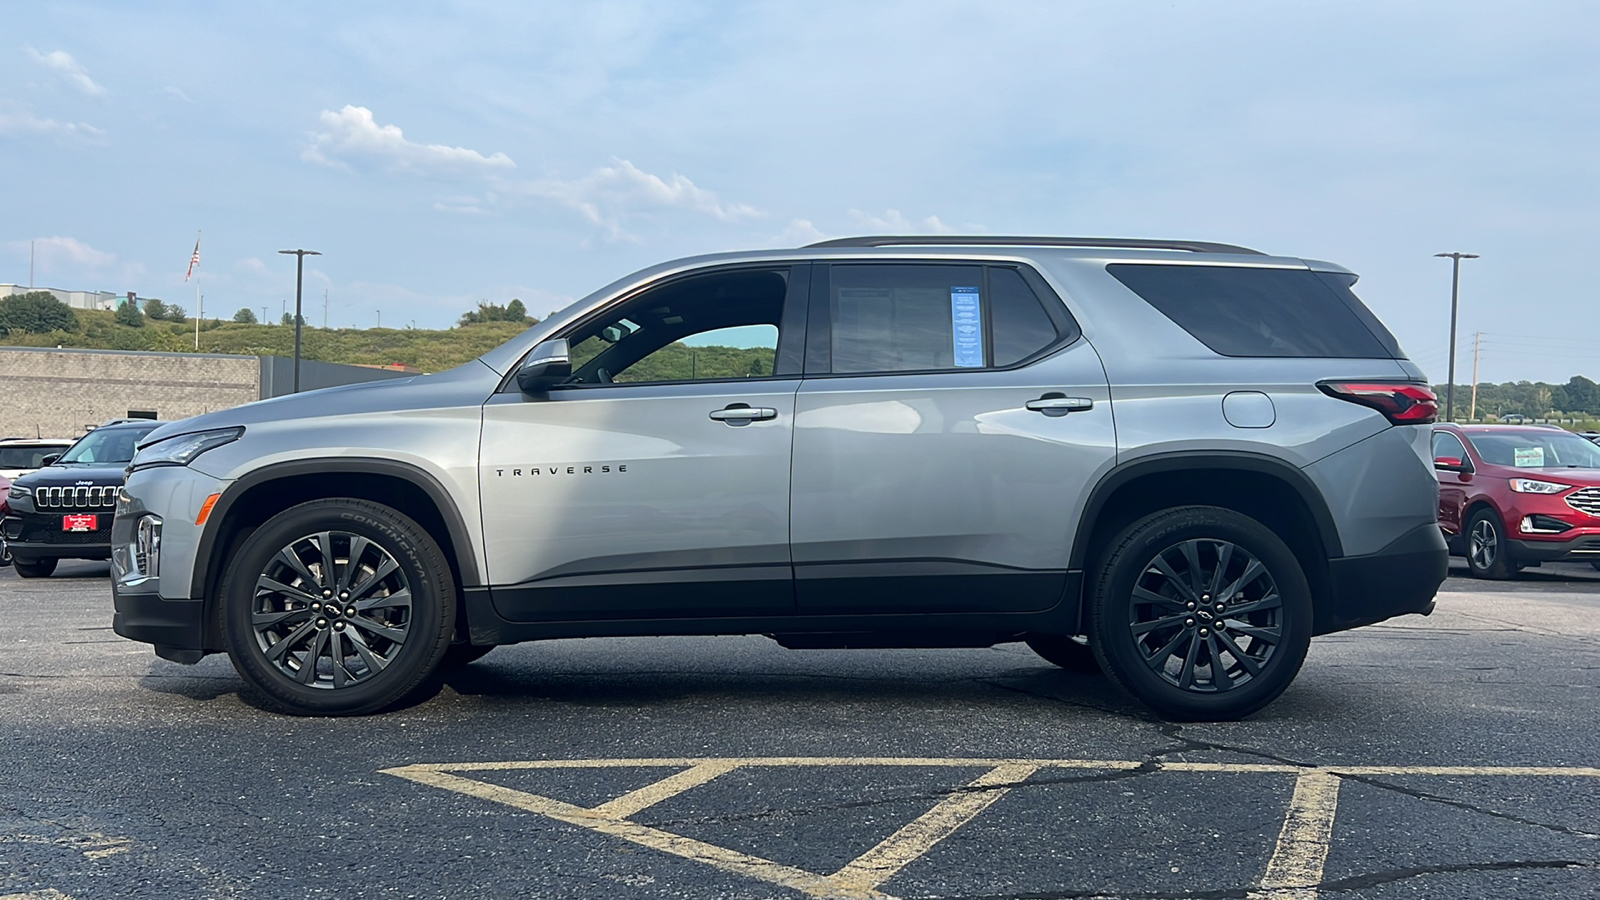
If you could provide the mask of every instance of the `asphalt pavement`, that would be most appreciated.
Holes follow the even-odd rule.
[[[1600,749],[1600,573],[1585,565],[1548,564],[1503,584],[1450,578],[1435,613],[1317,639],[1299,679],[1279,701],[1243,723],[1173,725],[1123,697],[1103,678],[1058,671],[1017,643],[984,650],[788,651],[761,637],[569,640],[500,648],[402,710],[351,720],[294,719],[259,711],[238,699],[239,679],[223,657],[181,667],[112,634],[105,565],[65,563],[52,579],[24,581],[0,569],[0,900],[158,898],[789,898],[1447,898],[1600,897]]]

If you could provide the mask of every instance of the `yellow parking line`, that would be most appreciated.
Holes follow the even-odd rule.
[[[937,843],[961,827],[1007,793],[1012,785],[1019,783],[1038,770],[1038,766],[1026,764],[1006,764],[997,767],[969,783],[966,790],[948,795],[931,809],[843,867],[830,878],[834,883],[851,892],[865,892],[882,884],[907,865],[926,853]]]
[[[1330,848],[1340,780],[1338,776],[1318,770],[1298,776],[1288,812],[1276,846],[1260,884],[1260,891],[1251,895],[1252,900],[1268,898],[1275,900],[1316,900]]]
[[[416,764],[382,770],[387,774],[522,809],[734,873],[830,900],[894,900],[877,888],[992,805],[1012,788],[1040,769],[1127,771],[1149,766],[1152,772],[1295,775],[1295,786],[1279,838],[1252,900],[1315,900],[1330,850],[1339,789],[1343,777],[1416,776],[1445,777],[1535,777],[1600,778],[1600,768],[1581,766],[1298,766],[1290,764],[1082,759],[985,759],[929,757],[787,757],[727,758],[669,757],[661,758],[550,760]],[[935,767],[988,769],[982,775],[943,797],[930,809],[831,875],[817,874],[630,821],[632,815],[737,769],[785,767]],[[590,809],[453,774],[523,770],[652,768],[675,768],[683,770]],[[63,895],[12,895],[0,900],[71,900]]]
[[[736,762],[725,760],[700,763],[684,771],[602,804],[594,808],[594,812],[611,818],[624,819],[647,808],[709,781],[738,767]]]
[[[594,811],[520,791],[456,776],[428,767],[408,766],[383,771],[410,780],[504,804],[632,842],[653,849],[708,864],[716,868],[797,890],[810,896],[832,900],[893,900],[874,890],[844,890],[828,877],[628,821],[607,817]]]

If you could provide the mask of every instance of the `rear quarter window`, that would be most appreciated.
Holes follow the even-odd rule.
[[[1231,357],[1398,358],[1401,354],[1393,338],[1349,290],[1349,278],[1326,278],[1309,270],[1254,267],[1144,264],[1111,264],[1106,267],[1111,275],[1214,352]]]

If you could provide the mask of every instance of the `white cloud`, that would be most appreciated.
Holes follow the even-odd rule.
[[[105,134],[101,130],[85,123],[69,123],[38,117],[25,107],[15,102],[0,98],[0,134],[32,134],[53,136],[63,138],[97,138]]]
[[[930,216],[914,221],[905,217],[899,210],[889,209],[881,216],[872,215],[857,209],[852,209],[847,212],[847,217],[853,225],[861,229],[890,234],[932,234],[936,235],[957,234],[958,230],[944,223],[936,216]]]
[[[324,130],[313,135],[312,145],[301,154],[304,160],[342,168],[352,161],[379,164],[391,170],[425,174],[454,171],[490,171],[515,168],[515,162],[501,151],[486,156],[474,150],[437,144],[420,144],[407,140],[398,126],[377,124],[370,109],[348,105],[338,112],[324,110],[319,117]]]
[[[433,204],[434,209],[441,212],[470,215],[487,215],[489,211],[486,207],[493,204],[496,198],[492,192],[483,197],[469,195],[443,198]]]
[[[234,264],[234,268],[241,272],[253,275],[263,275],[269,272],[267,265],[259,258],[250,257],[238,260]]]
[[[88,96],[104,96],[107,91],[93,80],[86,71],[70,54],[60,50],[47,53],[43,53],[29,46],[26,51],[38,62],[58,75],[69,84]]]
[[[18,252],[27,253],[31,247],[36,261],[42,270],[59,270],[68,266],[97,269],[112,265],[116,260],[116,255],[97,250],[71,237],[54,236],[34,239],[8,242],[7,246]]]
[[[167,86],[163,88],[163,92],[180,100],[187,103],[193,103],[192,99],[182,90],[174,86]]]
[[[763,212],[746,204],[724,203],[714,192],[698,187],[687,177],[675,173],[665,179],[642,170],[627,160],[613,159],[612,163],[575,180],[546,179],[514,186],[518,192],[555,201],[575,210],[592,223],[606,227],[613,237],[626,237],[622,225],[630,217],[655,211],[679,209],[707,215],[719,221],[733,223],[761,217]]]

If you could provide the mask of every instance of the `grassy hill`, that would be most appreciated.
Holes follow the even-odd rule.
[[[309,327],[302,328],[302,358],[350,364],[384,365],[401,364],[432,372],[450,368],[473,359],[524,331],[527,326],[508,322],[489,322],[441,330],[405,329],[328,329]],[[195,352],[194,320],[182,323],[147,320],[141,328],[116,324],[113,312],[74,310],[82,328],[76,333],[58,331],[42,334],[15,334],[0,338],[0,345],[178,352]],[[294,328],[278,324],[201,323],[198,352],[250,355],[293,356]]]
[[[327,329],[308,327],[302,328],[302,358],[329,362],[370,365],[405,365],[427,372],[443,371],[475,358],[523,332],[529,326],[511,322],[483,322],[442,330],[404,329]],[[113,311],[74,310],[81,327],[77,332],[54,331],[42,334],[16,333],[0,337],[0,346],[62,347],[142,351],[195,352],[194,320],[183,323],[147,320],[141,328],[115,323]],[[763,375],[772,372],[772,350],[758,348],[692,347],[674,343],[641,361],[617,380],[633,381]],[[294,328],[278,324],[201,323],[198,352],[292,357]]]

